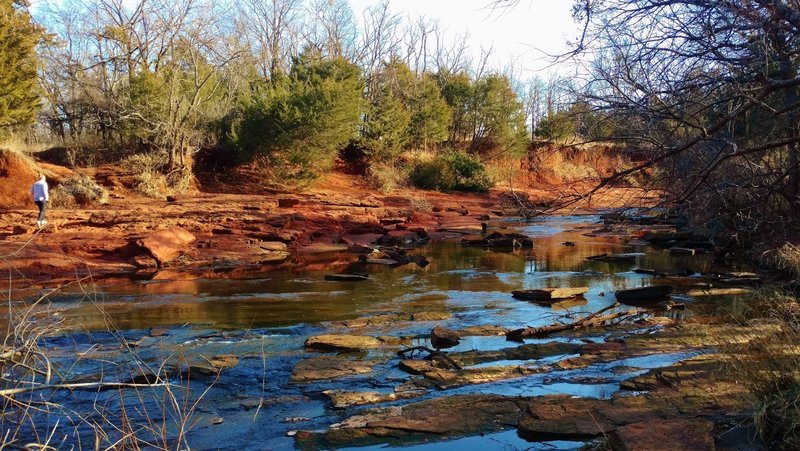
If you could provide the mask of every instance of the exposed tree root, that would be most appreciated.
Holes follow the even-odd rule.
[[[520,341],[524,338],[540,337],[564,331],[581,329],[585,328],[602,326],[605,322],[621,318],[625,318],[635,316],[642,312],[638,309],[633,309],[609,314],[603,316],[602,314],[619,306],[619,303],[616,303],[571,323],[565,324],[559,323],[541,327],[515,329],[507,332],[506,337],[510,340]]]
[[[431,358],[438,358],[443,360],[447,362],[451,365],[458,370],[464,369],[457,363],[443,352],[441,351],[435,350],[425,346],[415,346],[413,347],[404,349],[397,352],[397,355],[403,356],[407,353],[412,353],[416,351],[424,351],[428,352]]]

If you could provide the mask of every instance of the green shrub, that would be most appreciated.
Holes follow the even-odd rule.
[[[430,161],[419,161],[412,169],[409,177],[412,184],[418,188],[443,191],[449,191],[486,192],[494,185],[486,170],[486,167],[476,159],[463,152],[450,152],[439,156]]]
[[[342,57],[325,57],[318,52],[308,51],[295,58],[289,74],[266,81],[255,88],[250,98],[244,100],[237,117],[233,122],[228,138],[234,145],[243,161],[266,161],[277,182],[292,181],[310,181],[329,171],[333,166],[336,154],[356,137],[363,110],[363,84],[359,68]]]
[[[455,152],[445,155],[445,162],[451,169],[455,175],[456,179],[453,188],[454,190],[474,192],[486,192],[493,186],[493,182],[489,177],[485,167],[481,162],[474,158],[463,152]]]
[[[414,165],[409,176],[410,181],[415,187],[429,190],[450,191],[454,183],[455,177],[453,173],[441,159],[437,158],[430,161],[421,161]]]

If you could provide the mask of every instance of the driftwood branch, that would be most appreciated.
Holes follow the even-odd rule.
[[[403,349],[397,352],[397,355],[402,357],[407,353],[412,353],[416,351],[424,351],[428,352],[431,358],[439,358],[446,361],[456,369],[461,370],[463,369],[460,365],[444,353],[444,352],[432,349],[425,346],[414,346],[414,347]]]
[[[509,331],[505,336],[511,340],[520,340],[524,338],[540,337],[564,331],[582,329],[601,325],[607,321],[636,315],[640,313],[639,309],[634,309],[603,315],[606,312],[620,306],[616,303],[571,323],[563,324],[554,324],[547,326],[522,328]]]
[[[99,388],[103,389],[118,388],[127,388],[150,387],[166,386],[167,384],[128,383],[112,382],[84,382],[82,383],[48,384],[30,386],[0,390],[0,397],[8,397],[23,393],[46,390],[77,389],[88,389]]]

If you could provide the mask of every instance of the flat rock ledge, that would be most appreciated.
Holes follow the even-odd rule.
[[[358,335],[328,334],[309,337],[305,342],[306,348],[313,350],[338,352],[339,351],[347,352],[348,351],[359,351],[379,348],[381,344],[379,340],[372,336]]]
[[[388,402],[404,399],[408,399],[420,396],[426,392],[420,390],[416,391],[410,391],[386,393],[382,393],[374,391],[363,391],[359,392],[342,390],[325,390],[322,393],[330,398],[333,408],[338,409],[343,409],[351,406],[355,406]]]
[[[295,434],[296,445],[301,449],[310,449],[332,448],[346,446],[362,446],[379,443],[402,444],[412,442],[419,442],[429,440],[434,437],[438,440],[474,434],[495,432],[515,426],[524,414],[526,399],[491,395],[460,395],[423,401],[405,406],[371,409],[362,414],[351,417],[323,433],[300,431]]]
[[[195,236],[183,228],[177,227],[158,231],[136,241],[137,245],[144,249],[158,262],[159,266],[172,261],[183,252],[188,245],[196,240]]]
[[[290,380],[296,383],[304,383],[330,379],[368,374],[372,373],[372,367],[375,362],[363,361],[337,356],[319,356],[306,359],[300,362],[294,368]]]
[[[715,450],[715,422],[728,420],[731,414],[746,412],[749,396],[745,389],[720,370],[725,366],[724,357],[719,355],[702,355],[631,379],[622,387],[651,390],[644,394],[634,396],[623,392],[610,399],[577,398],[566,395],[550,395],[538,397],[515,397],[496,395],[453,395],[400,406],[369,409],[332,426],[325,432],[298,431],[295,435],[296,445],[301,449],[335,448],[349,446],[364,446],[385,443],[397,446],[431,442],[516,428],[519,436],[527,440],[542,442],[556,440],[604,442],[611,450]],[[370,392],[358,394],[333,393],[332,399],[339,395],[367,402],[388,400],[385,395]]]

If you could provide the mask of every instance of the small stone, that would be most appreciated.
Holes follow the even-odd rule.
[[[223,423],[225,418],[217,416],[210,419],[210,423],[213,425],[218,425]]]
[[[261,249],[270,251],[281,252],[287,252],[287,246],[284,242],[276,241],[267,241],[265,242],[259,242],[258,245]]]
[[[132,261],[134,265],[140,268],[155,268],[158,266],[158,262],[152,257],[148,255],[142,254],[133,257]]]
[[[452,317],[451,313],[447,312],[437,312],[430,311],[426,312],[415,312],[410,316],[410,320],[418,322],[421,321],[439,321],[446,320]]]
[[[295,206],[299,204],[300,200],[296,198],[290,198],[286,197],[284,198],[279,198],[278,201],[278,207],[281,208],[290,208]]]
[[[217,355],[209,359],[209,363],[215,368],[219,370],[233,368],[239,364],[239,360],[236,355],[228,354],[220,354],[222,355]]]
[[[435,369],[430,361],[425,360],[411,359],[402,359],[399,364],[399,368],[404,371],[413,374],[422,374],[426,372],[431,371]]]
[[[310,419],[306,417],[288,417],[283,420],[283,422],[288,423],[297,423],[309,421]]]
[[[460,341],[460,336],[458,332],[440,325],[436,325],[432,330],[430,336],[432,346],[437,349],[448,348],[458,345]]]
[[[157,336],[164,336],[168,335],[170,331],[170,327],[164,326],[155,326],[150,329],[150,336],[156,337]]]

